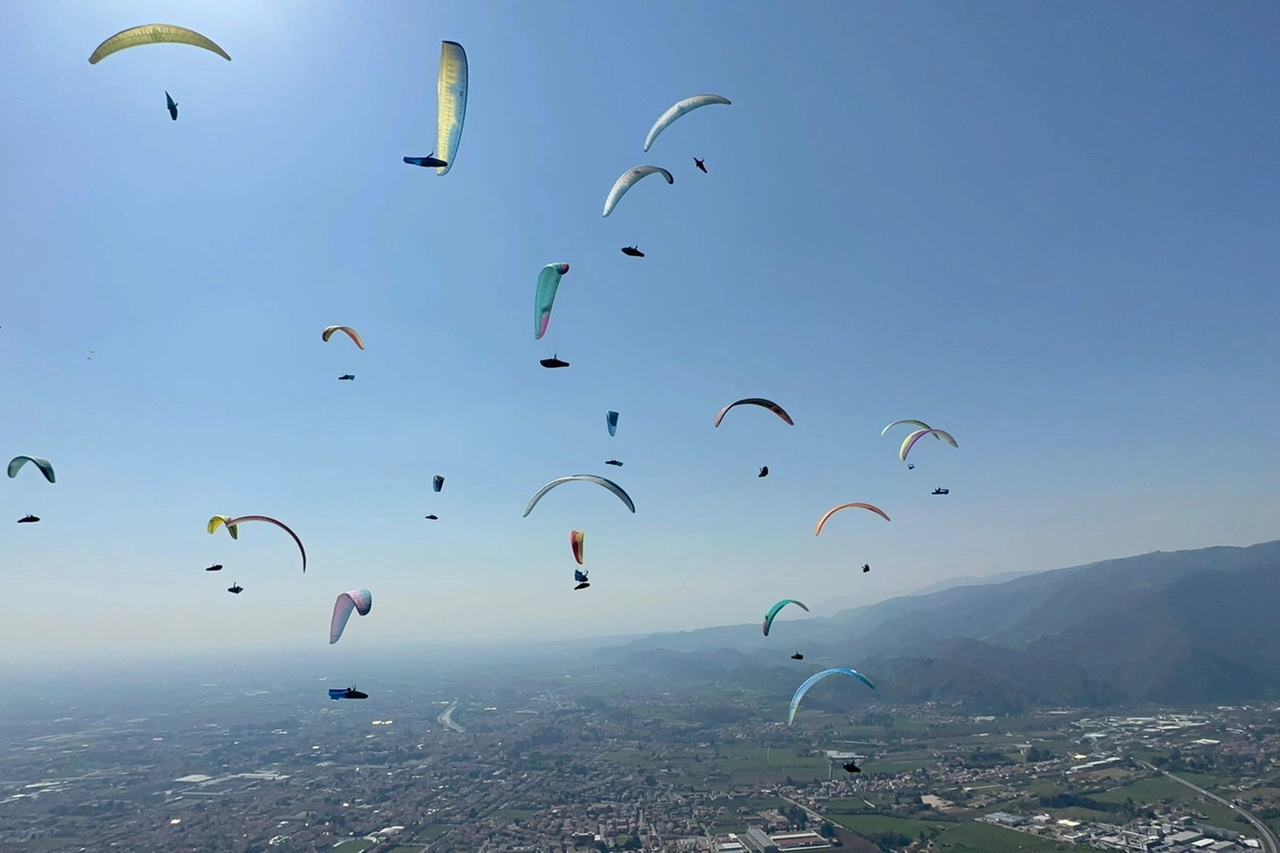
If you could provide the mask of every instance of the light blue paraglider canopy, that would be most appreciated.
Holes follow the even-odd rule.
[[[839,667],[822,671],[810,677],[799,687],[791,700],[788,716],[788,726],[792,723],[800,701],[809,689],[819,681],[833,674],[844,674],[858,679],[874,690],[876,686],[865,676],[855,670],[849,668]]]
[[[554,488],[568,482],[580,480],[597,484],[613,492],[627,507],[632,513],[636,512],[635,506],[631,498],[620,486],[608,479],[594,475],[579,474],[556,479],[545,485],[531,498],[524,512],[524,517],[528,516],[544,495]]]

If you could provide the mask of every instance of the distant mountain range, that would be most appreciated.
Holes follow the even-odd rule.
[[[1280,699],[1280,540],[1247,547],[1217,547],[1181,552],[1159,552],[1065,569],[1020,574],[996,583],[987,579],[838,612],[831,616],[776,623],[770,637],[763,637],[758,623],[648,636],[606,649],[606,656],[639,672],[682,681],[728,680],[746,685],[777,680],[790,684],[821,666],[852,665],[877,681],[876,698],[884,701],[957,703],[987,712],[1016,712],[1038,706],[1181,705]],[[828,695],[839,704],[870,701],[872,693],[851,683]],[[797,649],[806,656],[802,663],[787,659]]]

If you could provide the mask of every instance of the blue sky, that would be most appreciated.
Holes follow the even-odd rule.
[[[60,477],[51,487],[30,471],[0,484],[0,567],[12,591],[0,607],[0,656],[31,661],[234,646],[315,648],[318,661],[358,660],[383,644],[545,639],[755,621],[776,598],[870,602],[954,576],[1055,567],[1150,550],[1251,543],[1278,535],[1276,306],[1280,115],[1275,5],[946,3],[219,3],[10,4],[0,7],[4,188],[0,232],[0,453],[47,456]],[[460,152],[448,177],[400,163],[433,149],[440,40],[460,41],[470,57],[470,100]],[[143,46],[89,66],[87,56],[106,35],[153,20],[192,26],[225,47],[233,62],[184,46]],[[238,543],[203,532],[212,513],[277,515],[300,532],[312,559],[303,577],[293,545],[279,530],[246,527]],[[881,426],[908,416],[951,430],[961,447],[924,444],[907,472]],[[637,502],[636,516],[595,486],[567,485],[522,519],[523,504],[544,481],[580,471],[615,476]],[[331,650],[324,644],[333,597],[357,585],[372,588],[376,606]],[[546,339],[533,341],[531,301],[541,266],[569,262]],[[734,100],[685,117],[643,153],[646,129],[676,99],[705,91]],[[675,185],[646,179],[604,220],[599,211],[615,177],[642,162],[672,169]],[[717,431],[712,418],[730,400],[758,395],[776,399],[796,418],[792,428],[761,409],[734,410]],[[568,530],[584,529],[592,589],[572,594]],[[823,510],[853,499],[878,503],[894,521],[848,512],[811,534]],[[319,339],[330,322],[359,328],[369,349]],[[573,366],[558,372],[537,365],[555,350]],[[604,410],[622,412],[617,438],[607,437]],[[176,124],[164,112],[165,89],[181,106]]]

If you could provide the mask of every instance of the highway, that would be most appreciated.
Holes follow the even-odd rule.
[[[1222,804],[1234,810],[1247,819],[1258,831],[1263,848],[1268,853],[1280,853],[1280,842],[1265,823],[1246,810],[1229,801],[1198,786],[1185,779],[1167,771],[1159,771],[1169,778],[1186,786],[1206,797]],[[1159,769],[1150,764],[1140,761],[1139,763],[1154,771]]]
[[[466,731],[463,727],[452,720],[452,714],[458,706],[459,702],[455,701],[441,714],[437,718],[438,722],[455,731],[461,733]]]

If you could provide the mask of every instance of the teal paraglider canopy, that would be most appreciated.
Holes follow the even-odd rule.
[[[764,636],[768,636],[774,619],[779,611],[788,604],[794,604],[807,612],[810,611],[808,607],[800,601],[791,599],[785,599],[778,602],[771,607],[766,614],[763,621],[762,626]]]
[[[21,455],[12,459],[8,464],[7,473],[9,478],[14,478],[26,463],[30,462],[38,468],[49,483],[55,483],[55,472],[50,462],[46,459],[25,455]]]

